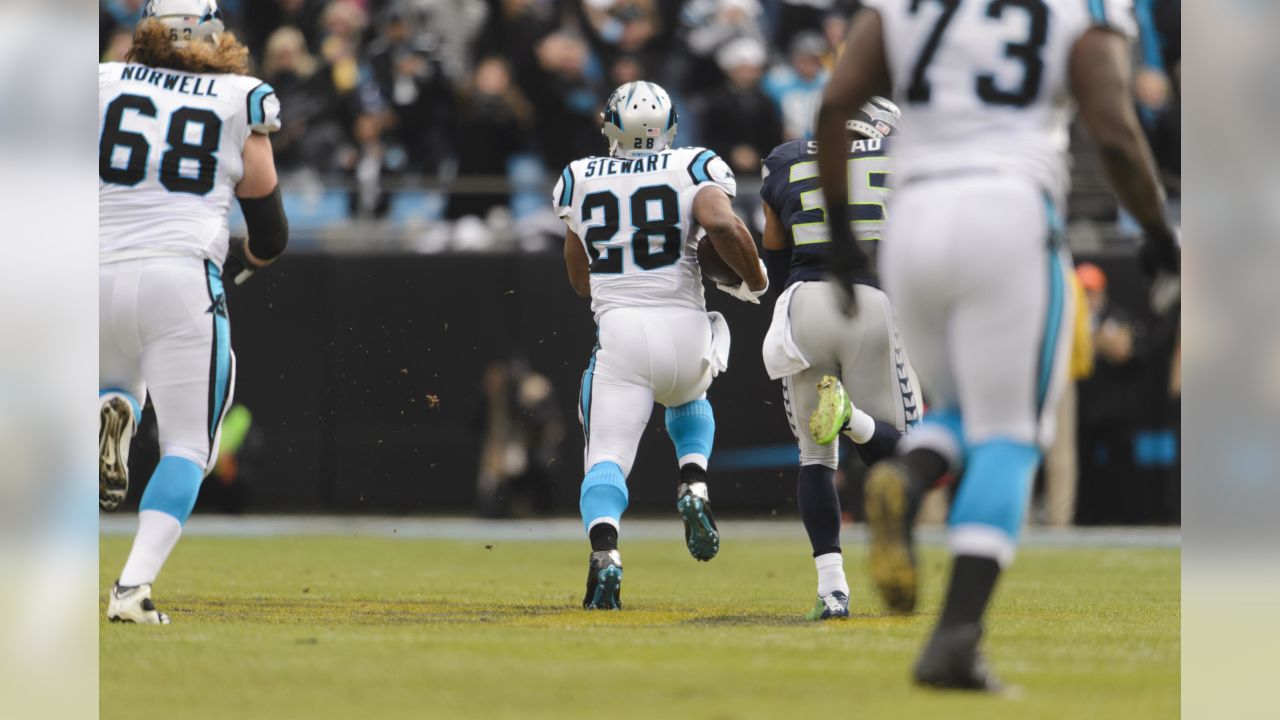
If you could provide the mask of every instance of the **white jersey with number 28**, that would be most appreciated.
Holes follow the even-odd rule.
[[[1097,25],[1132,37],[1136,30],[1131,0],[864,0],[864,4],[880,13],[894,99],[904,108],[899,137],[895,135],[898,186],[916,177],[993,170],[1029,177],[1061,204],[1069,187],[1068,126],[1074,109],[1070,95],[1068,64],[1073,45],[1086,30]]]
[[[243,147],[251,132],[268,133],[280,129],[279,104],[271,86],[253,77],[230,74],[201,74],[115,62],[99,65],[99,202],[100,262],[153,256],[194,256],[222,264],[227,251],[227,213],[243,171]]]
[[[666,150],[633,158],[591,157],[576,160],[565,167],[551,197],[556,213],[581,240],[590,260],[592,308],[597,319],[608,310],[621,307],[684,307],[705,310],[700,268],[696,259],[696,239],[699,229],[693,217],[693,199],[705,186],[714,185],[733,198],[737,185],[730,167],[712,151],[697,146]]]

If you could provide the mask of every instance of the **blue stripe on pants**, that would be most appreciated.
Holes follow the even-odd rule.
[[[218,265],[206,260],[208,291],[211,304],[208,312],[213,316],[213,341],[210,377],[209,422],[210,453],[212,453],[212,444],[224,411],[230,388],[231,357],[229,320],[226,313],[225,292]]]
[[[1043,410],[1052,381],[1058,343],[1061,331],[1065,304],[1065,283],[1059,251],[1055,248],[1049,248],[1049,303],[1039,363],[1040,374],[1037,385],[1037,415]]]
[[[580,394],[580,411],[584,437],[584,445],[589,444],[590,437],[589,430],[592,384],[598,347],[593,352],[587,368],[583,373]]]

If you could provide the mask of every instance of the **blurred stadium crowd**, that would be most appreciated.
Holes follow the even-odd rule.
[[[740,211],[750,219],[759,213],[754,190],[762,158],[781,141],[809,136],[821,90],[859,0],[222,0],[227,25],[251,50],[256,73],[275,88],[282,104],[283,129],[273,137],[278,166],[284,174],[291,220],[302,241],[373,244],[388,241],[423,251],[541,249],[562,230],[547,206],[545,192],[567,161],[605,151],[599,132],[599,110],[613,87],[639,78],[658,82],[671,92],[680,116],[679,144],[709,146],[731,163],[743,187]],[[1138,0],[1141,40],[1137,98],[1160,159],[1172,180],[1179,166],[1177,81],[1179,0]],[[1076,217],[1114,223],[1116,208],[1091,162],[1091,152],[1078,137]],[[144,0],[100,0],[100,52],[104,59],[122,59]],[[351,223],[372,224],[370,231],[351,233]]]

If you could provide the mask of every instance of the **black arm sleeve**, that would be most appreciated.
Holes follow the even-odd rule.
[[[766,265],[770,289],[778,296],[785,289],[790,270],[793,249],[789,247],[781,250],[767,248],[763,250],[763,259]]]
[[[288,222],[283,210],[281,195],[278,186],[268,195],[261,198],[237,198],[245,219],[248,232],[248,247],[253,256],[259,260],[266,262],[273,260],[284,252],[288,239]]]

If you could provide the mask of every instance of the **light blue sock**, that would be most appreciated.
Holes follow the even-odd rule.
[[[604,518],[610,519],[616,525],[620,525],[620,518],[628,505],[628,493],[625,477],[620,467],[616,463],[606,461],[595,464],[588,472],[581,485],[580,502],[580,510],[585,529],[589,530],[592,522]]]
[[[1031,444],[994,439],[969,448],[967,464],[949,518],[949,524],[953,530],[951,545],[954,553],[995,557],[1004,565],[1010,560],[1022,525],[1035,472],[1041,459],[1041,451]]]
[[[175,456],[165,456],[160,461],[152,475],[140,501],[139,510],[155,510],[171,515],[181,523],[185,523],[193,510],[204,474],[203,468],[188,459]]]
[[[142,409],[139,400],[125,390],[117,388],[100,388],[99,397],[109,394],[118,394],[124,396],[132,407],[135,423],[141,423],[142,415]]]
[[[705,469],[711,455],[715,432],[715,424],[712,406],[704,397],[677,407],[667,408],[665,412],[665,422],[668,433],[675,447],[678,462],[682,466],[691,461]]]

